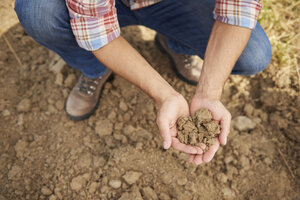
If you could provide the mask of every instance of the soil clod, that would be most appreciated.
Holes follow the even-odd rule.
[[[193,116],[185,117],[180,118],[177,123],[178,131],[178,138],[180,142],[185,144],[196,145],[200,143],[203,143],[208,147],[213,144],[214,140],[214,139],[220,132],[220,126],[217,121],[213,120],[211,112],[207,109],[201,109],[197,111],[196,111],[194,115]]]

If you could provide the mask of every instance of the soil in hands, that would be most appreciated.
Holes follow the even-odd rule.
[[[180,118],[177,123],[178,129],[178,138],[180,142],[185,144],[196,145],[200,143],[201,143],[205,144],[207,148],[208,147],[212,145],[214,141],[214,139],[220,132],[220,126],[217,121],[213,120],[212,117],[212,113],[207,109],[201,109],[197,111],[196,111],[194,115],[193,116],[185,117]]]

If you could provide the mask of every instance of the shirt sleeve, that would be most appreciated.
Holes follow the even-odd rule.
[[[73,33],[79,46],[89,51],[97,50],[110,42],[120,36],[120,27],[118,21],[117,14],[115,6],[115,0],[65,0],[69,11],[70,18],[70,22]]]
[[[254,29],[256,25],[257,21],[257,17],[262,7],[262,5],[261,0],[216,0],[216,3],[215,8],[213,14],[215,19],[224,23],[243,27],[251,29]]]

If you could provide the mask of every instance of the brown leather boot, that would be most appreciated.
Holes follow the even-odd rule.
[[[78,81],[70,93],[67,100],[66,105],[66,112],[68,117],[72,120],[77,121],[82,120],[87,118],[91,115],[93,114],[97,107],[99,102],[101,92],[105,83],[112,74],[112,70],[108,70],[105,75],[95,79],[90,79],[82,75],[79,77]]]
[[[199,56],[195,55],[183,55],[174,53],[168,46],[166,40],[165,36],[161,34],[157,34],[155,40],[157,44],[162,50],[168,54],[171,59],[173,63],[173,67],[175,71],[179,78],[188,83],[196,86],[200,76],[203,63],[203,61]]]

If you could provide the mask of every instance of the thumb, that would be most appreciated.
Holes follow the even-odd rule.
[[[163,139],[163,145],[164,149],[169,149],[171,145],[171,137],[170,133],[169,124],[167,121],[168,120],[158,120],[157,122],[160,132],[161,135]]]

